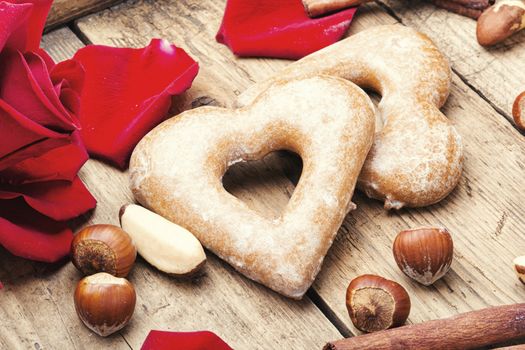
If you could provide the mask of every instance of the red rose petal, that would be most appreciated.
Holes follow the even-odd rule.
[[[70,247],[73,235],[70,229],[63,223],[56,222],[45,217],[37,213],[22,202],[14,200],[15,201],[2,201],[0,208],[0,244],[13,254],[25,258],[38,261],[49,262],[55,262],[61,260],[69,254]]]
[[[38,50],[34,50],[32,51],[40,57],[41,57],[47,67],[48,71],[51,71],[56,65],[54,61],[50,55],[43,49],[41,48],[36,49]],[[63,62],[66,62],[70,60],[67,60]]]
[[[85,79],[81,99],[80,119],[82,126],[82,137],[89,153],[124,168],[134,147],[142,137],[165,118],[171,102],[171,96],[182,93],[189,88],[198,71],[198,64],[183,50],[162,40],[153,39],[148,47],[142,49],[116,48],[104,46],[88,46],[79,50],[73,59],[79,62],[85,70]]]
[[[69,87],[76,91],[80,94],[82,90],[84,83],[84,69],[80,63],[74,60],[70,59],[61,62],[54,66],[50,70],[50,75],[52,82],[56,85],[62,82],[67,81]]]
[[[72,182],[66,181],[54,181],[42,182],[18,186],[10,190],[0,190],[0,199],[6,200],[21,197],[23,197],[26,203],[34,209],[44,215],[50,218],[58,221],[69,220],[95,207],[96,201],[79,178],[77,176]]]
[[[19,42],[17,49],[24,49],[25,47],[26,35],[24,25],[29,17],[32,10],[32,4],[24,4],[18,5],[3,1],[0,1],[0,53],[5,46],[6,47],[9,40],[9,46],[14,46]]]
[[[209,331],[189,332],[174,332],[151,330],[141,348],[141,350],[171,350],[175,349],[194,350],[233,350],[223,340],[213,333]]]
[[[5,0],[0,2],[0,52],[4,47],[24,52],[38,49],[43,30],[47,16],[53,0]]]
[[[76,129],[78,122],[74,116],[64,108],[52,84],[46,64],[42,58],[36,54],[29,52],[25,54],[18,52],[14,52],[9,54],[3,54],[0,67],[0,98],[19,112],[39,124],[51,128],[66,131],[72,131]]]
[[[8,168],[2,170],[0,160],[0,178],[6,183],[19,185],[37,182],[59,180],[65,180],[72,181],[82,166],[89,158],[77,131],[72,136],[67,138],[62,145],[57,143],[49,150],[38,155],[38,151],[32,146],[31,157],[20,159]],[[15,154],[8,158],[12,158],[16,156]]]
[[[22,115],[16,110],[0,98],[0,135],[2,135],[2,142],[0,142],[0,164],[4,161],[6,156],[28,147],[33,143],[37,144],[42,141],[48,139],[57,139],[70,137],[69,135],[60,133],[47,128],[37,123],[26,116]],[[0,171],[6,167],[0,166]]]
[[[228,0],[221,26],[216,37],[217,41],[226,45],[238,56],[248,56],[271,57],[293,59],[298,59],[329,45],[339,40],[344,34],[348,28],[357,8],[350,8],[324,17],[312,19],[308,17],[300,0],[266,0],[260,1]]]

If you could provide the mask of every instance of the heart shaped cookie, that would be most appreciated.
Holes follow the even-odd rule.
[[[319,76],[300,80],[278,81],[263,92],[248,106],[234,110],[211,107],[202,107],[188,111],[159,125],[140,142],[133,153],[130,165],[131,187],[136,199],[143,205],[194,233],[205,246],[246,276],[292,298],[301,298],[313,281],[331,244],[347,212],[355,207],[351,201],[357,178],[372,144],[374,135],[374,112],[372,103],[366,94],[354,84],[339,78]],[[284,149],[297,153],[303,159],[303,171],[299,182],[282,216],[274,220],[263,217],[225,190],[220,180],[231,164],[244,160],[260,159],[270,152]]]
[[[461,177],[463,160],[463,149],[461,138],[452,124],[439,109],[445,102],[448,96],[451,82],[451,71],[447,59],[432,42],[429,38],[413,29],[402,25],[388,25],[372,27],[303,58],[287,66],[273,77],[253,85],[240,95],[237,102],[239,106],[249,104],[261,92],[276,81],[303,78],[310,76],[329,75],[347,79],[362,87],[371,89],[383,96],[377,108],[378,119],[382,120],[383,127],[377,131],[374,143],[359,177],[357,186],[370,197],[384,201],[385,208],[390,209],[427,206],[438,202],[447,196],[457,185]]]

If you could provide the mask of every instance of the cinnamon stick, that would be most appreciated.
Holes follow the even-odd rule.
[[[362,4],[373,0],[302,0],[304,6],[307,13],[309,17],[317,17],[340,10],[350,7],[361,5]]]
[[[468,7],[461,4],[456,1],[452,0],[431,0],[432,3],[439,7],[458,14],[464,16],[476,19],[480,16],[483,11],[482,9],[477,9]]]
[[[406,326],[349,338],[328,343],[323,349],[328,350],[364,350],[369,349],[380,350],[401,349],[408,350],[443,349],[454,350],[471,349],[500,343],[525,338],[525,303],[487,308],[461,314],[448,318],[430,321],[419,324]]]
[[[494,0],[450,0],[464,7],[469,8],[481,10],[483,10],[494,4]]]

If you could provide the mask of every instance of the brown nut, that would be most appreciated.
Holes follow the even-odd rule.
[[[500,0],[494,5],[485,10],[478,19],[476,32],[478,43],[483,46],[489,46],[497,44],[525,27],[525,2],[518,0]]]
[[[515,123],[515,124],[519,129],[524,130],[525,130],[525,91],[523,92],[517,96],[514,102],[512,112]]]
[[[379,276],[366,274],[358,277],[351,281],[347,289],[346,298],[346,305],[351,319],[356,328],[365,332],[374,332],[403,325],[406,321],[410,312],[411,305],[410,298],[406,290],[399,284],[395,282]]]
[[[514,268],[517,275],[520,281],[524,284],[525,284],[525,256],[519,256],[513,260]]]
[[[78,233],[72,241],[71,252],[72,262],[80,271],[86,275],[90,275],[99,272],[106,272],[118,277],[125,277],[131,269],[135,261],[137,252],[130,236],[119,227],[112,225],[93,225],[85,228]]]
[[[134,311],[136,300],[136,295],[133,287],[130,282],[123,278],[118,278],[106,273],[99,273],[84,278],[78,283],[74,295],[75,308],[79,317],[86,326],[93,331],[101,336],[107,336],[123,328],[129,321]]]
[[[417,228],[419,229],[405,230],[400,232],[395,239],[393,246],[393,252],[395,260],[400,269],[409,277],[424,285],[430,285],[440,278],[444,276],[450,268],[453,256],[453,242],[450,233],[444,228]]]

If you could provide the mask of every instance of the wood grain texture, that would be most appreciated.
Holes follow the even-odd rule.
[[[121,331],[107,338],[100,338],[83,326],[74,311],[73,298],[74,288],[81,276],[70,262],[60,267],[30,262],[14,257],[2,249],[0,253],[0,279],[6,287],[0,291],[0,349],[24,349],[29,348],[66,349],[139,349],[150,329],[179,331],[210,330],[216,333],[236,349],[319,348],[329,339],[337,338],[341,335],[308,298],[298,302],[287,300],[244,278],[209,253],[204,276],[193,281],[172,278],[156,270],[140,258],[127,278],[134,284],[137,294],[137,306],[130,324]],[[87,214],[77,222],[78,226],[94,223],[118,224],[118,211],[121,205],[132,201],[126,174],[95,160],[90,160],[81,170],[80,176],[98,201],[96,211]],[[45,35],[43,45],[57,61],[70,57],[82,44],[69,29],[61,29]],[[280,169],[268,166],[266,172],[249,175],[259,179],[271,174],[272,178],[262,187],[268,187],[288,199],[289,181]],[[241,168],[232,170],[228,175],[230,192],[237,192],[234,179],[246,171]]]
[[[123,1],[124,0],[54,0],[46,22],[46,30],[52,29],[82,16],[99,11],[113,5]]]
[[[443,202],[428,208],[386,213],[379,202],[370,200],[359,194],[354,197],[359,209],[347,217],[313,288],[336,322],[353,331],[344,303],[344,294],[349,281],[360,274],[373,273],[399,281],[407,288],[412,298],[413,307],[409,322],[416,323],[485,307],[522,301],[525,291],[512,270],[511,261],[515,256],[523,254],[525,247],[521,229],[525,223],[522,206],[524,196],[520,190],[525,184],[523,173],[525,166],[525,141],[519,133],[459,77],[454,74],[451,95],[443,111],[456,125],[464,140],[466,158],[464,175],[458,188]],[[214,36],[222,16],[224,1],[139,1],[135,0],[118,6],[111,11],[105,11],[78,21],[78,28],[93,42],[108,44],[140,46],[147,44],[151,36],[161,36],[183,47],[201,63],[203,70],[187,97],[205,99],[211,95],[218,105],[230,105],[236,95],[254,81],[259,81],[273,75],[288,62],[280,60],[235,58],[224,46],[215,43]],[[448,275],[431,287],[423,287],[405,277],[395,264],[391,250],[392,241],[399,230],[424,225],[443,225],[449,228],[455,241],[455,260]],[[286,192],[273,188],[267,192],[260,188],[254,193],[247,187],[238,196],[261,211],[275,211],[275,207],[283,207],[287,201]],[[354,33],[374,25],[398,22],[376,5],[368,5],[361,8],[350,32]],[[438,46],[450,57],[455,51],[437,41]],[[481,63],[473,60],[471,70]],[[292,174],[299,173],[296,167]],[[492,79],[499,79],[495,73]]]
[[[395,15],[405,24],[413,27],[428,35],[448,56],[454,70],[460,75],[462,79],[488,100],[499,111],[507,118],[511,120],[512,105],[517,95],[525,90],[525,31],[520,32],[501,43],[491,48],[484,48],[477,43],[476,34],[476,21],[454,14],[442,9],[437,8],[428,2],[415,0],[386,0],[385,3]]]

